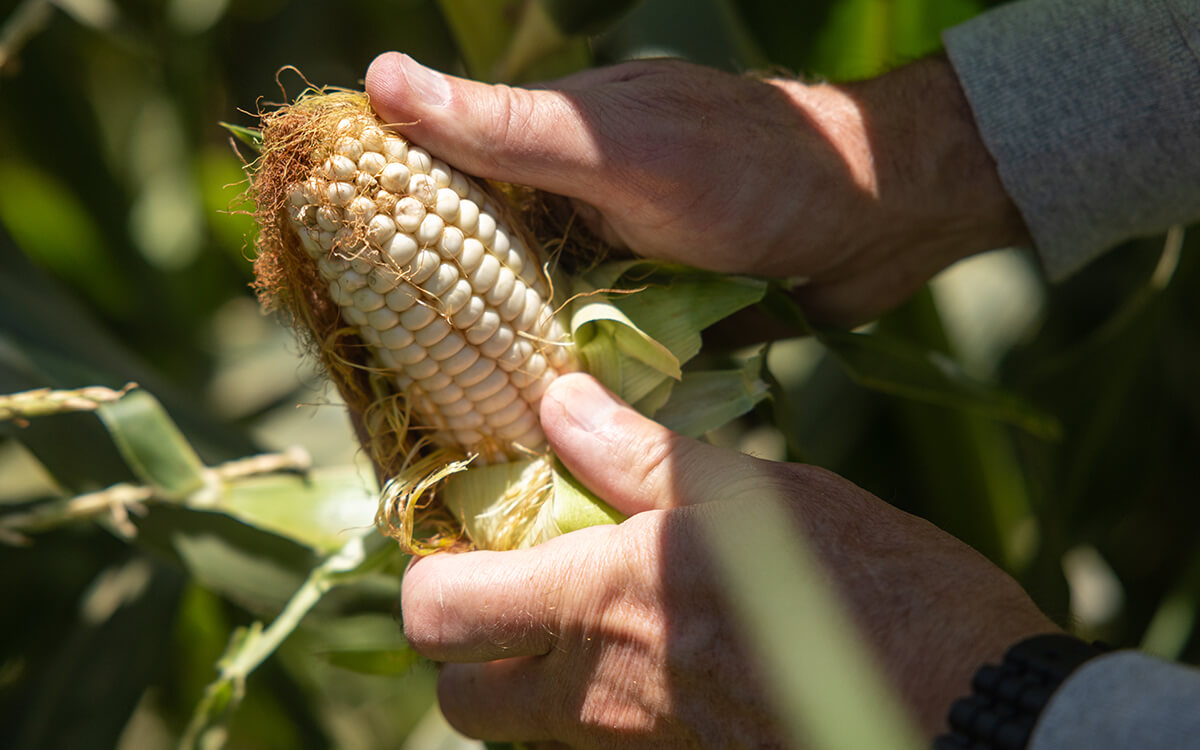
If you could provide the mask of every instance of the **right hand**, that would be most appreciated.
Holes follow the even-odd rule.
[[[917,63],[863,84],[836,86],[740,76],[678,61],[645,61],[586,71],[534,90],[481,84],[428,70],[403,54],[387,53],[374,60],[366,76],[366,88],[379,115],[396,129],[460,169],[480,177],[523,184],[573,198],[603,237],[643,255],[719,271],[808,279],[800,300],[818,319],[845,324],[860,323],[901,302],[941,268],[965,255],[1019,241],[1025,230],[1002,188],[948,64],[938,59]]]

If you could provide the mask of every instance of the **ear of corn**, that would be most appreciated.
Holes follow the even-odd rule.
[[[555,313],[554,284],[528,237],[509,220],[501,203],[489,190],[380,124],[360,92],[309,93],[294,104],[263,116],[262,155],[253,178],[261,231],[256,269],[264,297],[288,307],[309,336],[359,421],[360,433],[386,486],[380,521],[405,547],[413,544],[417,508],[446,476],[467,466],[529,459],[547,467],[550,462],[537,414],[542,393],[554,378],[577,367],[577,358],[563,323]],[[518,544],[548,493],[548,484],[530,484],[511,493],[525,509],[487,531],[477,529],[471,540],[479,546],[506,547]]]
[[[334,126],[334,148],[306,180],[290,189],[286,218],[316,266],[344,320],[354,326],[377,364],[391,375],[397,389],[409,398],[416,427],[434,444],[478,455],[484,463],[530,455],[545,445],[536,414],[541,395],[553,377],[574,368],[574,356],[551,300],[551,289],[540,259],[508,222],[495,201],[461,173],[377,124],[374,117],[365,112],[340,118]]]
[[[672,323],[654,336],[654,311],[635,304],[640,320],[631,320],[617,299],[608,301],[595,286],[621,277],[621,271],[593,269],[592,283],[577,279],[584,298],[573,315],[557,316],[556,287],[535,242],[510,217],[495,194],[379,123],[361,92],[309,92],[295,103],[263,116],[262,154],[252,174],[260,233],[256,270],[260,292],[268,302],[288,308],[341,391],[384,485],[379,524],[408,550],[421,552],[455,542],[459,528],[480,548],[527,546],[583,525],[618,520],[615,513],[564,474],[549,453],[537,418],[541,396],[553,378],[585,364],[620,395],[652,410],[668,402],[683,363],[699,349],[698,334],[716,309],[726,314],[758,299],[736,284],[709,301],[665,291],[674,304],[661,306]],[[696,302],[710,309],[697,317]],[[587,341],[582,355],[574,339]]]

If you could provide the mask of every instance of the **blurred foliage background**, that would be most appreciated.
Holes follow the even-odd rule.
[[[250,125],[260,103],[298,92],[303,80],[356,87],[373,55],[397,48],[441,70],[493,80],[527,82],[636,56],[675,55],[731,70],[775,68],[838,79],[870,75],[938,49],[939,30],[986,9],[979,0],[655,0],[611,2],[497,0],[8,0],[0,3],[0,392],[138,383],[158,401],[0,424],[0,519],[42,513],[51,520],[30,537],[7,534],[0,548],[0,745],[12,748],[161,747],[180,742],[236,629],[275,615],[297,588],[332,589],[245,685],[244,702],[211,735],[236,748],[451,747],[459,743],[432,713],[434,670],[406,655],[394,614],[401,560],[367,550],[374,488],[342,413],[283,327],[260,313],[250,291],[251,225],[237,209],[243,174],[220,120]],[[1046,610],[1090,636],[1194,662],[1200,658],[1195,622],[1200,586],[1196,455],[1200,454],[1200,265],[1179,234],[1123,246],[1062,285],[1049,287],[1028,255],[1006,250],[962,263],[875,327],[875,337],[942,355],[978,380],[1019,396],[1055,421],[1058,434],[1017,429],[949,398],[941,405],[896,394],[906,376],[873,364],[866,376],[834,344],[803,337],[774,343],[768,355],[775,396],[759,413],[710,438],[762,456],[807,460],[833,469],[967,540],[1016,575]],[[67,499],[113,486],[150,486],[155,496],[128,519],[104,509],[90,520],[61,524]],[[202,469],[260,453],[269,457],[241,478]],[[243,687],[236,680],[208,696],[214,714]],[[203,494],[213,480],[229,492]]]

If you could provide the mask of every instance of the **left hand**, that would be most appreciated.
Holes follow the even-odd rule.
[[[414,649],[443,663],[438,692],[443,714],[464,735],[498,741],[558,741],[573,747],[779,747],[788,744],[773,721],[751,647],[738,631],[704,543],[705,526],[727,513],[752,513],[764,503],[782,500],[856,621],[864,639],[919,725],[931,735],[941,730],[950,701],[968,691],[972,671],[1024,636],[1057,630],[1013,580],[973,550],[924,521],[901,512],[840,477],[814,467],[763,461],[678,436],[618,402],[588,375],[559,377],[542,399],[542,424],[555,451],[578,479],[630,518],[621,524],[580,530],[527,550],[434,555],[415,561],[403,580],[402,604],[405,633]]]

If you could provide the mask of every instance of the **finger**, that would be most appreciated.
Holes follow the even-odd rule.
[[[556,90],[542,89],[535,90],[484,84],[443,74],[423,66],[405,54],[390,52],[375,58],[366,74],[366,89],[379,116],[395,128],[460,169],[485,178],[521,183],[577,198],[593,190],[588,178],[602,161],[599,148],[579,114],[571,95]]]
[[[441,670],[438,681],[438,702],[443,715],[456,730],[469,737],[496,742],[529,742],[555,739],[553,720],[561,699],[557,691],[548,695],[543,662],[534,658],[514,658],[479,664],[447,664]]]
[[[552,649],[561,630],[559,604],[571,596],[571,589],[582,583],[581,576],[592,575],[594,566],[581,558],[591,546],[587,539],[573,534],[574,544],[562,544],[556,539],[535,548],[505,552],[439,553],[418,560],[409,567],[403,579],[401,598],[403,624],[406,638],[419,653],[438,662],[479,662],[512,657],[544,655]],[[611,533],[611,527],[597,527],[580,533],[600,535]]]
[[[775,483],[769,464],[730,450],[720,449],[680,435],[643,416],[614,397],[593,377],[578,372],[555,379],[541,401],[541,422],[551,446],[573,475],[617,510],[628,515],[647,510],[706,502],[757,492]]]

